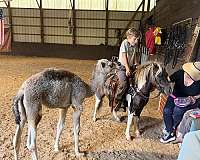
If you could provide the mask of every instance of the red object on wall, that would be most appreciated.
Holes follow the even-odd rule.
[[[149,28],[149,30],[145,33],[146,41],[146,48],[148,48],[149,52],[150,55],[154,55],[156,52],[155,41],[155,37],[154,33],[155,27],[153,27]]]

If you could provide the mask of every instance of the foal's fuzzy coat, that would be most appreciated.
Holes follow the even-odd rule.
[[[28,130],[27,147],[32,153],[32,159],[37,159],[36,138],[36,129],[39,122],[42,117],[42,103],[50,108],[60,108],[60,114],[59,121],[57,127],[57,132],[56,139],[54,147],[57,152],[59,148],[59,141],[62,130],[64,125],[67,109],[72,105],[74,109],[73,118],[73,127],[75,147],[75,152],[77,156],[83,155],[79,150],[78,143],[79,145],[79,139],[80,117],[83,110],[82,104],[85,98],[94,95],[86,83],[81,80],[81,78],[74,74],[64,70],[54,69],[47,69],[43,71],[32,76],[25,81],[14,98],[13,103],[13,111],[15,116],[17,127],[15,135],[13,141],[15,155],[15,159],[18,159],[18,155],[19,151],[22,130],[26,121],[28,121]]]

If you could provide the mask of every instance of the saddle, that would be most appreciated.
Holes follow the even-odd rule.
[[[107,76],[107,78],[105,82],[105,86],[109,91],[108,97],[109,101],[109,105],[111,108],[111,113],[113,110],[115,106],[116,108],[116,95],[117,89],[119,82],[118,75],[117,77],[117,72],[112,74],[111,74]]]
[[[120,107],[120,105],[117,105],[123,103],[125,107],[126,105],[127,108],[127,104],[125,98],[125,94],[122,98],[121,101],[117,101],[116,98],[118,86],[119,84],[118,73],[117,71],[114,73],[112,73],[108,75],[106,80],[105,82],[105,86],[109,91],[108,97],[109,101],[109,105],[111,108],[111,112],[112,112],[114,108],[119,109]],[[134,72],[136,68],[136,66],[134,66],[131,70],[133,74],[128,79],[128,85],[127,89],[132,85],[134,84],[132,84],[134,77]],[[125,108],[123,109],[126,110]]]

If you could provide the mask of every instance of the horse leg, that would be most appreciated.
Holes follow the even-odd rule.
[[[37,131],[36,133],[37,126],[40,121],[42,117],[42,106],[40,104],[36,104],[34,105],[30,105],[30,108],[25,109],[27,110],[28,129],[29,133],[27,142],[30,144],[28,144],[29,148],[28,146],[29,151],[31,151],[32,158],[33,160],[37,160],[38,158],[36,144],[36,137]],[[32,110],[33,109],[35,110]]]
[[[21,119],[20,124],[17,124],[16,131],[13,139],[14,153],[15,160],[19,159],[18,158],[19,151],[20,147],[21,140],[21,136],[23,128],[27,119],[26,118],[26,114],[24,108],[23,109],[21,105],[19,108],[20,116]]]
[[[134,114],[129,112],[131,111],[128,111],[128,118],[126,132],[126,138],[127,140],[131,140],[130,129],[132,125],[133,115]]]
[[[30,151],[31,138],[31,131],[29,127],[28,126],[28,130],[27,134],[28,133],[26,146]]]
[[[59,112],[59,120],[57,126],[56,141],[55,139],[54,151],[58,152],[59,150],[59,146],[60,136],[64,127],[65,120],[66,116],[67,109],[66,108],[64,109],[60,109]]]
[[[79,148],[79,140],[80,124],[80,120],[81,112],[82,112],[81,110],[82,106],[77,108],[81,108],[79,109],[75,108],[75,110],[73,114],[73,126],[74,138],[75,148],[75,152],[76,156],[77,156],[79,157],[84,155],[84,153],[80,153]]]
[[[102,97],[104,96],[97,96],[95,93],[95,107],[93,116],[93,120],[95,123],[96,119],[96,116],[97,112],[99,109],[101,105]]]
[[[139,138],[141,137],[139,129],[139,117],[138,116],[134,116],[133,120],[134,118],[134,129],[136,137]]]
[[[113,111],[113,115],[116,121],[119,122],[120,122],[120,119],[117,115],[117,113],[114,107]]]
[[[132,98],[131,100],[131,95],[127,94],[126,99],[128,103],[128,118],[127,123],[126,134],[125,132],[126,138],[127,140],[131,140],[130,130],[132,125],[133,113],[130,113],[131,102]]]
[[[31,149],[31,128],[32,127],[28,126],[28,133],[26,146],[30,151]],[[39,111],[39,112],[37,116],[36,117],[36,128],[37,126],[40,121],[42,117],[42,110],[41,105]]]

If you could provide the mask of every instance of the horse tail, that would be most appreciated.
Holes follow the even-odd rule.
[[[23,109],[24,111],[24,105],[23,101],[24,97],[24,94],[18,94],[20,95],[16,95],[13,100],[13,104],[12,107],[14,108],[12,108],[14,116],[15,116],[15,120],[16,124],[20,124],[21,119],[19,109],[19,103],[20,105]]]

